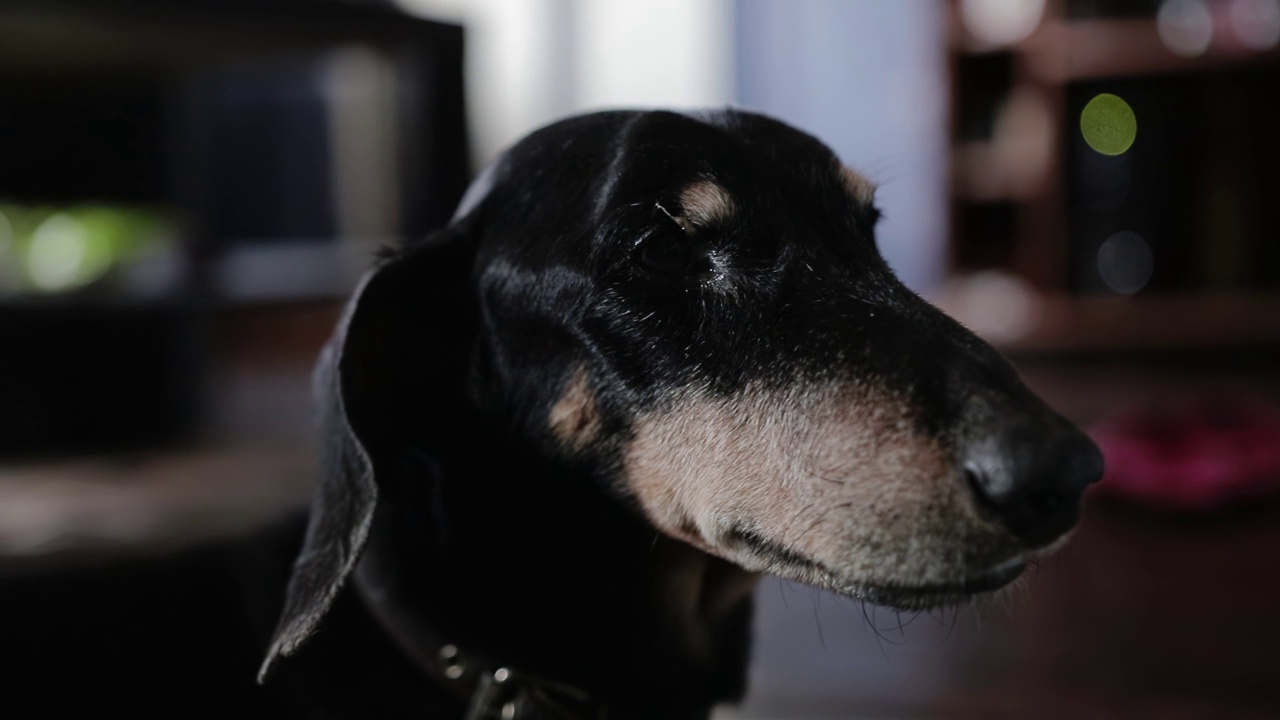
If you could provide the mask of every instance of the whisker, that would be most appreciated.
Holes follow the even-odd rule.
[[[825,650],[826,648],[825,638],[820,618],[818,612],[817,593],[811,589],[810,595],[813,609],[813,615],[819,638],[821,647]]]

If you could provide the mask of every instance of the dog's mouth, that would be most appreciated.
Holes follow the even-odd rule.
[[[748,529],[734,527],[725,538],[766,563],[768,572],[783,578],[818,586],[852,599],[869,602],[895,610],[918,611],[958,605],[980,595],[993,592],[1007,586],[1022,575],[1028,564],[1027,558],[1021,554],[989,569],[953,582],[917,584],[902,582],[871,582],[849,581],[820,562]]]
[[[854,584],[842,587],[837,585],[830,588],[842,595],[898,610],[915,611],[954,606],[969,600],[975,596],[996,591],[1008,585],[1021,576],[1028,564],[1020,558],[1004,563],[989,571],[955,583],[931,584],[914,586],[905,584]]]

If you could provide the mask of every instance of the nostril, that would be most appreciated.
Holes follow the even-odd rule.
[[[1003,526],[1028,545],[1037,547],[1047,544],[1068,530],[1077,520],[1079,499],[1085,483],[1079,481],[1091,472],[1079,472],[1073,457],[1065,457],[1052,446],[1047,449],[1043,446],[1010,447],[1006,445],[997,452],[978,453],[962,466],[964,481],[972,497],[972,506],[984,520]]]
[[[964,467],[964,476],[965,482],[974,500],[976,506],[981,514],[989,519],[996,519],[1002,512],[1000,499],[992,494],[988,475],[980,468],[972,463]]]
[[[964,468],[964,474],[967,486],[977,496],[985,498],[985,494],[981,480],[980,472],[972,466],[969,466]]]

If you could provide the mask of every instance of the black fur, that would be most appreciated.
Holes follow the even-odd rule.
[[[573,118],[534,132],[490,168],[450,225],[429,239],[388,254],[356,295],[316,375],[324,425],[324,469],[263,673],[263,696],[306,717],[461,717],[476,676],[453,688],[439,648],[455,644],[477,672],[504,666],[587,691],[611,718],[704,718],[715,703],[740,697],[744,690],[751,599],[717,602],[721,590],[744,576],[729,563],[654,530],[627,485],[622,454],[637,418],[666,404],[673,389],[697,385],[724,397],[751,385],[779,386],[805,379],[873,380],[903,398],[917,431],[958,450],[993,422],[973,412],[975,396],[988,415],[1006,416],[1035,437],[1066,431],[993,350],[899,284],[874,246],[876,210],[842,185],[837,158],[815,138],[751,112],[723,111],[691,116],[661,112],[609,112]],[[599,428],[580,446],[553,433],[547,418],[576,371],[587,371]],[[711,179],[731,196],[734,210],[719,222],[690,224],[681,205],[682,188]],[[745,525],[729,531],[735,541],[801,564],[814,561]]]

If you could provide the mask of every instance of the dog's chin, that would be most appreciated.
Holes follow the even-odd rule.
[[[739,563],[784,579],[823,588],[842,596],[897,610],[918,611],[957,606],[1006,587],[1023,575],[1034,553],[1023,553],[984,569],[957,572],[955,580],[921,582],[906,578],[871,579],[842,574],[823,564],[810,559],[800,559],[794,552],[783,555],[771,553],[763,556],[759,554],[746,563]]]
[[[1071,533],[1066,533],[1048,546],[1037,548],[1009,549],[1007,558],[985,566],[955,569],[945,580],[912,578],[908,576],[868,578],[855,573],[840,572],[836,565],[821,562],[782,543],[773,541],[755,532],[733,529],[714,546],[697,534],[682,534],[679,539],[752,572],[770,574],[782,579],[825,589],[845,597],[901,611],[919,611],[958,606],[1005,588],[1022,576],[1032,561],[1056,550],[1066,543]]]
[[[915,584],[907,582],[868,583],[864,582],[834,583],[828,587],[840,595],[896,610],[911,611],[920,611],[961,605],[983,595],[993,593],[1011,584],[1023,574],[1027,567],[1027,562],[1021,558],[1016,558],[985,572],[972,575],[954,582],[929,584]]]

